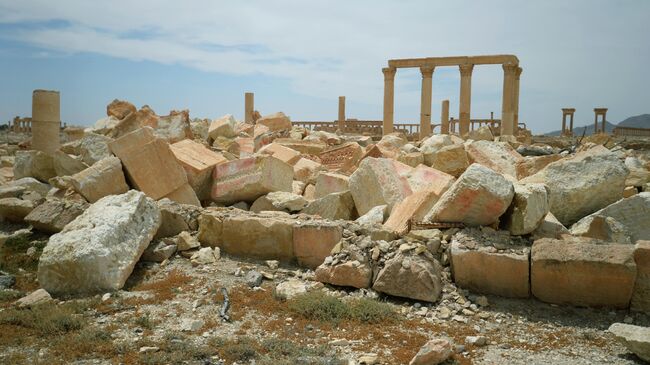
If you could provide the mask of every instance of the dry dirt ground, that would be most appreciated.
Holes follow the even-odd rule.
[[[0,291],[0,364],[349,364],[373,353],[380,364],[406,364],[428,339],[445,336],[454,340],[457,351],[448,364],[642,364],[637,358],[616,342],[606,330],[611,323],[624,321],[644,326],[650,326],[649,315],[620,311],[554,306],[532,300],[513,300],[495,297],[480,297],[446,284],[443,299],[434,305],[381,296],[371,291],[324,287],[310,280],[314,272],[289,266],[272,269],[264,263],[224,257],[214,265],[193,267],[188,259],[176,254],[166,265],[147,263],[140,263],[122,291],[105,295],[100,294],[90,298],[69,298],[30,309],[15,309],[15,299],[37,288],[35,272],[39,253],[47,240],[46,236],[34,234],[10,239],[0,246],[0,269],[15,275],[17,280],[12,290]],[[299,279],[314,287],[313,294],[280,301],[274,293],[275,285],[289,278]],[[256,269],[267,277],[260,288],[251,289],[246,283],[245,274]],[[219,315],[223,305],[222,287],[227,289],[230,302],[229,321],[223,321]],[[488,344],[479,346],[464,343],[467,336],[485,336]],[[0,232],[8,234],[22,227],[2,223]]]

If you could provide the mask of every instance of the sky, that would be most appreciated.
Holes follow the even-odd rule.
[[[272,0],[226,1],[202,0],[170,1],[0,0],[0,122],[31,114],[31,94],[34,89],[60,90],[62,120],[69,124],[90,125],[106,115],[106,105],[116,98],[129,101],[137,106],[148,105],[161,116],[172,110],[189,109],[191,118],[216,118],[228,113],[243,120],[245,91],[255,92],[255,108],[264,114],[282,111],[294,120],[336,120],[338,96],[345,94],[347,118],[381,120],[383,104],[383,73],[389,59],[470,55],[513,54],[519,58],[521,68],[519,119],[537,134],[561,128],[561,107],[576,107],[575,125],[593,124],[593,107],[608,107],[607,121],[617,123],[627,117],[650,112],[650,0],[436,1],[330,0],[326,1]],[[475,66],[472,79],[472,118],[500,117],[504,71],[497,65]],[[406,123],[419,123],[421,75],[418,69],[398,69],[395,81],[395,121]],[[441,100],[450,99],[450,115],[458,119],[459,75],[458,67],[439,67],[434,71],[432,121],[439,121]]]

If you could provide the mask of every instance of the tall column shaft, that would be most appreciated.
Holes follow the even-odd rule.
[[[383,135],[389,134],[393,132],[394,116],[394,80],[396,69],[394,68],[383,68],[382,71],[384,75],[384,94],[383,117]]]
[[[338,128],[342,133],[344,130],[346,117],[345,114],[345,96],[339,96],[338,103],[338,120],[337,120]]]
[[[599,114],[595,113],[594,126],[594,134],[597,134],[599,130],[598,129],[598,115]]]
[[[515,118],[514,115],[515,77],[517,69],[517,65],[503,65],[504,75],[503,88],[502,105],[501,136],[509,135],[513,135],[514,130],[513,127]]]
[[[571,113],[570,118],[570,129],[569,134],[572,135],[573,135],[573,129],[574,115],[575,114]]]
[[[441,112],[441,134],[449,134],[449,128],[450,130],[449,121],[449,100],[444,100],[442,101]]]
[[[460,126],[459,131],[461,136],[465,135],[469,133],[471,104],[471,77],[474,64],[459,65],[461,77],[459,109],[459,120]]]
[[[562,120],[562,130],[561,135],[566,135],[567,133],[566,124],[566,120],[567,114],[563,113]]]
[[[432,134],[431,125],[432,94],[432,76],[434,71],[434,67],[421,67],[422,80],[421,97],[420,129],[420,140]]]
[[[602,121],[601,125],[602,125],[601,131],[602,133],[606,133],[606,113],[605,113],[603,114],[602,115]]]
[[[59,134],[61,122],[60,119],[60,95],[58,91],[38,90],[33,91],[32,110],[32,149],[41,151],[52,154],[60,148],[60,139]]]
[[[254,103],[254,93],[250,92],[246,92],[245,95],[245,122],[248,123],[253,123]]]
[[[515,74],[514,97],[513,101],[514,105],[514,114],[513,131],[515,135],[518,134],[519,114],[518,116],[519,109],[519,105],[520,83],[520,77],[523,70],[521,67],[517,67]]]

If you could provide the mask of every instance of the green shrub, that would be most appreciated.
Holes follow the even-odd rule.
[[[354,299],[347,303],[337,298],[319,291],[315,291],[299,295],[288,301],[289,310],[307,319],[315,320],[337,324],[342,320],[350,320],[368,323],[377,323],[392,320],[396,317],[393,309],[389,304],[366,298]]]

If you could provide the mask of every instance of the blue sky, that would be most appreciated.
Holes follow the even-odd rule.
[[[381,70],[390,58],[493,54],[516,54],[524,70],[521,79],[520,119],[539,133],[559,129],[562,107],[575,107],[577,126],[593,122],[593,107],[609,107],[608,120],[616,123],[629,116],[650,112],[650,0],[503,1],[319,1],[125,1],[97,2],[81,0],[69,1],[0,1],[0,122],[31,114],[31,90],[39,88],[61,90],[62,120],[74,124],[89,125],[105,115],[105,106],[115,98],[126,99],[138,106],[148,104],[161,116],[173,109],[190,109],[190,117],[215,118],[227,113],[243,118],[244,91],[255,91],[256,108],[264,114],[282,110],[296,120],[335,120],[338,95],[347,95],[347,117],[363,119],[382,119],[383,76]],[[500,116],[503,72],[499,66],[476,66],[472,82],[472,118]],[[420,80],[419,70],[399,70],[396,77],[395,119],[414,123],[419,120]],[[436,68],[433,81],[433,120],[438,120],[441,99],[449,99],[451,115],[458,116],[459,74],[457,68]]]

